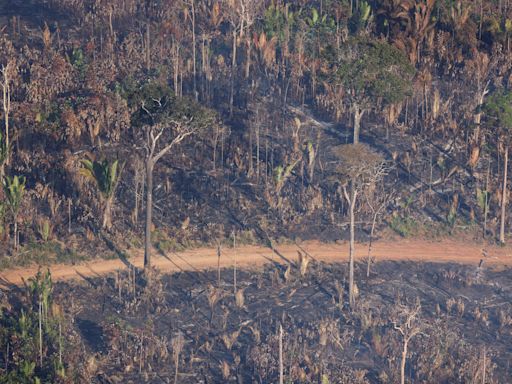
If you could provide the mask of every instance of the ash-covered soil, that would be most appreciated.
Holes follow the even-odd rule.
[[[486,377],[486,383],[506,383],[512,375],[510,364],[512,353],[512,274],[510,270],[489,270],[484,263],[481,267],[433,263],[381,262],[373,265],[370,277],[366,278],[366,265],[359,264],[355,270],[359,293],[355,308],[349,309],[345,282],[346,268],[345,264],[326,264],[311,261],[302,276],[299,264],[269,265],[261,271],[236,271],[236,290],[233,270],[218,270],[176,273],[172,275],[152,275],[150,283],[139,273],[120,272],[105,278],[89,278],[83,283],[58,283],[55,289],[55,298],[73,320],[77,338],[73,339],[74,346],[82,345],[82,378],[88,375],[91,383],[172,383],[177,376],[177,383],[269,383],[278,381],[280,329],[282,325],[283,363],[285,382],[303,383],[395,383],[399,381],[404,335],[414,334],[410,339],[405,370],[406,380],[417,383],[468,383]]]

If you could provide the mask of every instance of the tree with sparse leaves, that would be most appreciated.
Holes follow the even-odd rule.
[[[402,347],[400,369],[400,383],[405,384],[405,370],[409,345],[410,341],[415,337],[422,334],[426,327],[425,324],[421,320],[421,304],[418,298],[413,306],[407,305],[400,303],[394,308],[394,312],[392,315],[392,320],[393,328],[401,334],[402,342]]]
[[[192,100],[174,97],[165,89],[161,89],[160,97],[144,98],[140,99],[141,106],[138,112],[138,123],[141,135],[139,140],[144,151],[146,180],[146,212],[144,258],[144,269],[151,268],[151,234],[153,223],[152,215],[153,211],[153,183],[155,166],[161,159],[188,137],[216,124],[216,115]]]
[[[385,161],[381,155],[364,143],[342,145],[332,148],[330,155],[331,156],[332,172],[335,180],[340,184],[343,191],[343,195],[349,205],[350,229],[349,270],[349,303],[351,307],[355,305],[354,272],[355,242],[355,209],[357,198],[364,189],[374,186],[387,172],[387,166]]]

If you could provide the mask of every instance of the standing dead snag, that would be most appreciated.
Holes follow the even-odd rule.
[[[159,99],[155,99],[142,101],[139,120],[143,135],[140,139],[144,152],[144,161],[146,184],[146,213],[145,232],[144,265],[145,271],[151,267],[151,242],[153,195],[153,184],[154,170],[157,163],[161,159],[188,137],[216,123],[216,115],[209,110],[200,106],[192,100],[176,99],[169,95],[164,95]]]
[[[9,62],[6,67],[3,64],[0,70],[1,75],[0,84],[2,88],[2,103],[4,118],[4,134],[3,141],[0,135],[0,145],[2,146],[0,149],[0,157],[3,157],[3,159],[0,158],[0,176],[3,176],[3,167],[5,164],[9,164],[10,133],[9,128],[9,116],[11,108],[11,78],[12,66]]]
[[[185,342],[183,335],[180,331],[177,336],[173,338],[171,342],[173,354],[173,358],[175,366],[175,370],[174,383],[178,383],[179,366],[180,356],[183,350],[183,349]]]
[[[145,158],[146,184],[146,215],[145,236],[144,269],[151,267],[151,238],[152,218],[153,196],[153,174],[156,163],[174,147],[184,140],[188,136],[192,135],[194,131],[187,122],[172,121],[165,124],[160,124],[146,127]],[[173,138],[166,145],[161,145],[160,140],[166,132],[174,132]]]
[[[393,327],[401,334],[403,343],[402,346],[401,362],[400,369],[401,384],[405,384],[405,368],[409,343],[412,338],[422,333],[424,327],[421,325],[419,318],[421,310],[421,306],[418,298],[414,307],[400,304],[395,315],[395,319],[393,321]]]
[[[387,172],[387,166],[385,161],[381,155],[373,150],[365,144],[359,143],[357,144],[349,144],[337,146],[332,149],[331,153],[334,177],[342,186],[343,194],[349,205],[350,230],[349,271],[349,303],[351,307],[355,304],[354,283],[355,232],[355,208],[358,195],[364,190],[374,188],[376,184]]]
[[[177,98],[163,91],[159,98],[151,97],[141,101],[141,107],[135,119],[137,125],[140,129],[136,134],[141,135],[138,139],[144,151],[144,161],[146,185],[146,220],[144,250],[144,269],[151,267],[151,230],[153,226],[153,179],[155,167],[159,160],[173,151],[186,138],[217,124],[217,116],[215,112],[201,106],[194,101],[183,98]]]
[[[372,198],[370,193],[365,193],[366,202],[370,209],[372,213],[373,217],[370,232],[369,242],[368,246],[367,269],[367,277],[370,277],[370,269],[372,261],[371,253],[373,240],[378,217],[382,214],[385,209],[387,208],[394,197],[394,191],[389,193],[385,193],[382,197]]]

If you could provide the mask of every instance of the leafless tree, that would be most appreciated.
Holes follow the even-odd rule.
[[[196,101],[198,100],[197,83],[197,68],[196,60],[197,62],[196,47],[197,47],[196,40],[196,7],[195,0],[185,0],[183,4],[187,7],[186,10],[186,18],[190,19],[192,34],[192,52],[193,74],[193,91],[194,97]]]
[[[230,95],[229,106],[230,117],[233,113],[234,92],[237,63],[237,54],[238,38],[242,40],[246,32],[252,25],[255,21],[265,2],[258,0],[225,0],[227,4],[227,18],[232,28],[232,52],[231,75]],[[249,37],[248,42],[248,51],[247,60],[250,60],[250,49],[251,45]],[[249,70],[250,64],[247,64],[246,73],[246,77]]]
[[[355,234],[355,210],[357,198],[359,194],[369,187],[375,185],[387,172],[388,167],[382,156],[365,144],[360,143],[358,144],[348,144],[334,147],[331,155],[333,158],[335,178],[341,179],[343,194],[349,205],[350,231],[349,272],[349,303],[351,307],[355,304],[354,283]]]
[[[504,157],[503,161],[504,167],[503,165],[504,171],[503,175],[502,192],[501,210],[500,221],[500,229],[499,240],[501,244],[505,244],[505,224],[507,201],[507,196],[508,190],[507,192],[508,172],[508,162],[509,146],[506,144],[504,144]]]
[[[368,247],[367,268],[367,277],[371,276],[370,275],[370,268],[372,260],[371,257],[372,245],[376,226],[378,218],[389,205],[393,199],[395,195],[394,190],[388,193],[380,194],[376,199],[371,197],[367,190],[365,194],[366,202],[372,213],[372,223],[370,231],[370,235]]]
[[[158,161],[186,138],[194,133],[197,129],[191,125],[191,119],[179,121],[177,120],[171,120],[161,123],[145,126],[145,144],[144,142],[145,158],[146,186],[146,214],[145,237],[144,260],[144,269],[150,268],[151,264],[151,237],[152,219],[153,197],[153,179],[154,167]],[[152,118],[152,114],[143,104],[142,109]]]
[[[424,326],[420,319],[421,309],[421,305],[418,298],[414,306],[410,306],[402,304],[398,304],[393,321],[393,326],[400,334],[402,338],[402,348],[400,370],[400,383],[405,384],[405,368],[408,351],[409,343],[414,337],[420,334],[424,331]]]
[[[0,70],[1,76],[2,98],[2,103],[4,115],[4,134],[5,146],[7,149],[7,156],[5,162],[7,165],[9,162],[9,148],[10,144],[9,140],[10,136],[9,125],[9,118],[11,107],[11,83],[12,62],[8,62],[7,65],[2,65]]]

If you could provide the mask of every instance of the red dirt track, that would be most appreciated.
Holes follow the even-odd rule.
[[[512,266],[512,247],[480,246],[475,243],[451,240],[434,241],[401,239],[396,241],[386,240],[373,242],[372,255],[377,261],[385,260],[427,262],[450,262],[478,265],[482,259],[488,265],[507,267]],[[348,257],[348,243],[338,244],[326,244],[310,240],[299,245],[291,244],[277,246],[274,251],[270,248],[259,246],[242,246],[235,249],[223,247],[220,262],[221,269],[233,267],[235,259],[239,268],[249,269],[259,267],[266,263],[273,262],[283,263],[297,260],[299,249],[304,250],[315,259],[327,262],[345,262]],[[174,272],[182,270],[197,270],[216,269],[218,261],[217,250],[213,248],[199,248],[194,250],[172,253],[162,256],[155,251],[151,264],[163,272]],[[79,265],[51,265],[50,270],[54,281],[62,280],[81,279],[85,277],[98,277],[127,267],[128,261],[116,260],[95,260]],[[37,273],[38,265],[33,267],[7,270],[0,272],[0,287],[7,288],[11,285],[20,285],[25,280]],[[356,260],[364,260],[368,256],[368,244],[359,244],[356,248]],[[143,265],[143,254],[139,250],[128,262],[140,269]]]

